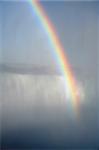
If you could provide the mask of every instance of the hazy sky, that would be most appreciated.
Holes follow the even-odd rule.
[[[56,56],[52,54],[54,50],[51,45],[49,39],[40,22],[39,19],[36,14],[33,10],[32,6],[27,2],[10,2],[6,1],[8,2],[0,2],[0,33],[2,29],[2,34],[0,34],[0,52],[2,50],[3,52],[3,60],[4,62],[32,64],[45,65],[53,65],[53,63],[57,63],[57,61]],[[98,47],[97,46],[97,19],[99,14],[98,7],[99,3],[97,2],[44,2],[42,3],[47,13],[47,14],[55,26],[61,42],[64,47],[66,55],[67,54],[72,65],[79,68],[94,68],[96,65],[96,59]],[[2,46],[3,44],[2,48],[1,50],[1,44]],[[2,40],[1,40],[1,36],[2,36]],[[2,41],[3,41],[2,45],[1,42]]]
[[[1,57],[2,53],[1,55],[2,47],[2,5],[0,3],[0,64],[2,60],[2,55]]]
[[[32,145],[36,143],[40,143],[46,146],[51,139],[52,143],[48,145],[53,145],[53,140],[57,145],[71,145],[71,140],[72,143],[80,145],[80,141],[83,147],[89,144],[95,148],[98,144],[98,126],[99,120],[97,119],[98,115],[98,96],[97,84],[98,78],[96,78],[97,73],[98,55],[98,50],[99,46],[98,42],[99,38],[99,27],[98,29],[99,21],[99,2],[49,2],[41,2],[44,8],[55,27],[58,35],[62,44],[64,48],[64,53],[68,55],[69,62],[75,67],[81,69],[81,70],[77,72],[77,75],[86,88],[84,89],[86,98],[84,100],[81,111],[80,120],[78,124],[72,120],[70,121],[68,120],[70,116],[68,112],[67,114],[68,108],[64,113],[65,107],[64,102],[61,108],[60,102],[58,106],[56,104],[62,100],[65,102],[64,99],[63,89],[57,83],[61,81],[60,79],[54,80],[56,79],[49,76],[45,80],[45,76],[36,76],[16,74],[9,74],[5,75],[2,84],[0,84],[3,89],[3,105],[2,113],[3,123],[3,140],[4,144],[10,141],[15,147],[15,143],[21,144],[20,141],[25,144]],[[7,1],[3,2],[0,2],[0,62],[9,63],[25,64],[44,65],[53,66],[53,64],[57,64],[57,58],[54,54],[54,50],[46,33],[38,17],[34,11],[31,5],[27,2],[16,2]],[[11,127],[14,123],[17,127],[16,121],[19,125],[24,122],[25,119],[26,123],[24,126],[23,123],[22,127],[14,132],[10,132],[9,127],[9,122],[11,123]],[[42,122],[45,123],[47,118],[49,121],[50,115],[51,113],[54,118],[58,117],[57,121],[50,127],[51,123],[42,125]],[[57,109],[52,111],[51,112],[51,108],[55,102],[55,105]],[[38,115],[38,125],[34,124],[34,121]],[[62,111],[62,115],[58,115],[59,111],[60,106]],[[46,116],[45,118],[45,122],[39,120],[43,118],[42,116]],[[95,71],[88,72],[91,69],[95,69]],[[64,117],[68,116],[66,121],[64,121]],[[25,125],[29,127],[25,131]],[[48,106],[45,105],[48,100]],[[48,115],[45,113],[49,110]],[[8,133],[6,134],[7,129],[8,126]],[[35,112],[38,112],[36,117]],[[9,140],[4,141],[4,138]],[[35,119],[33,121],[33,114]],[[5,136],[9,134],[8,138]],[[63,118],[61,123],[62,116]],[[44,138],[41,136],[44,135]],[[88,73],[86,77],[86,73]],[[66,112],[66,116],[64,115]],[[1,77],[2,80],[2,74]]]

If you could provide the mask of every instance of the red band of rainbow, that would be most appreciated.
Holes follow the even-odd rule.
[[[45,30],[47,31],[49,39],[50,39],[53,45],[54,49],[55,52],[58,58],[60,67],[64,76],[65,82],[65,84],[68,84],[68,88],[69,88],[73,105],[76,110],[78,109],[79,101],[79,97],[77,93],[78,92],[78,88],[77,83],[74,76],[73,72],[71,68],[68,60],[66,54],[64,54],[64,49],[61,44],[57,35],[54,27],[50,20],[46,14],[43,7],[39,1],[35,0],[31,0],[30,2],[31,2],[33,8],[43,25]]]

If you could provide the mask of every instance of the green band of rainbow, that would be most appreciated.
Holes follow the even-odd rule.
[[[45,30],[47,31],[48,35],[48,37],[51,41],[53,45],[54,49],[55,52],[57,57],[58,57],[60,67],[64,76],[65,82],[65,84],[68,84],[68,87],[70,91],[73,105],[76,110],[78,109],[79,102],[79,98],[77,94],[78,88],[76,81],[74,77],[73,72],[71,68],[68,60],[66,55],[64,54],[64,50],[59,40],[54,27],[50,20],[46,14],[43,7],[42,6],[39,1],[35,0],[31,0],[31,3],[33,8],[43,25]]]

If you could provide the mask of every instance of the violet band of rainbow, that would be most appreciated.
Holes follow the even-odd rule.
[[[43,7],[40,2],[41,1],[35,0],[30,0],[30,2],[32,6],[32,7],[36,13],[44,27],[44,28],[48,34],[48,37],[53,45],[53,48],[55,52],[57,59],[58,57],[58,62],[61,70],[64,77],[65,84],[68,84],[68,87],[70,91],[72,102],[72,104],[75,110],[78,110],[79,104],[79,97],[77,93],[78,91],[78,87],[77,82],[73,73],[73,71],[70,65],[67,57],[65,53],[64,55],[64,49],[59,39],[55,30],[55,27],[54,26],[46,14],[46,12],[45,12]]]

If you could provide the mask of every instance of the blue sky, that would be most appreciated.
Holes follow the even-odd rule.
[[[0,47],[0,51],[2,51],[3,61],[7,63],[16,63],[21,64],[19,63],[26,64],[47,65],[52,66],[53,64],[57,64],[57,57],[53,53],[54,50],[51,45],[44,29],[32,7],[28,2],[0,2],[0,33],[2,30],[2,34],[0,34]],[[99,14],[98,9],[99,2],[43,2],[42,4],[46,10],[47,14],[53,23],[56,29],[58,35],[67,55],[68,55],[69,60],[72,65],[78,68],[94,68],[96,65],[96,58],[98,49],[97,44],[97,19]]]

